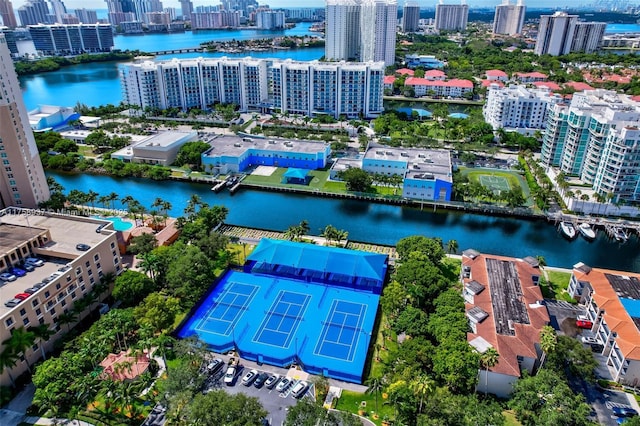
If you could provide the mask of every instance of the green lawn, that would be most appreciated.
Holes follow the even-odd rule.
[[[505,422],[505,426],[521,426],[521,424],[517,419],[514,412],[510,410],[506,410],[502,412],[506,420]]]
[[[566,291],[571,277],[571,273],[551,270],[546,270],[549,278],[549,282],[541,277],[540,287],[544,297],[554,299],[567,301],[571,303],[577,303],[569,295]]]
[[[330,181],[329,178],[330,173],[329,170],[310,170],[308,175],[312,176],[308,185],[292,184],[288,184],[282,183],[284,173],[287,171],[287,168],[278,168],[269,176],[249,175],[242,181],[249,184],[270,186],[277,187],[286,187],[314,191],[339,192],[344,192],[346,191],[344,182],[340,182]]]
[[[478,182],[482,184],[480,177],[483,176],[491,176],[500,177],[506,179],[509,184],[510,188],[520,187],[526,200],[525,205],[531,208],[534,204],[529,187],[524,177],[518,173],[510,171],[503,170],[464,168],[460,168],[461,174],[469,179],[470,182]]]
[[[395,414],[393,406],[387,403],[382,394],[377,395],[378,419],[374,419],[373,414],[376,410],[376,396],[373,394],[360,393],[352,391],[343,390],[336,406],[336,409],[357,414],[361,408],[365,411],[364,416],[375,423],[377,425],[381,425],[382,419],[386,416],[392,418]]]

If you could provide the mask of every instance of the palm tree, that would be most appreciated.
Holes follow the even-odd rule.
[[[11,370],[15,365],[19,358],[19,357],[10,347],[6,347],[0,354],[0,375],[6,370],[7,372],[13,388],[15,388],[15,383],[14,379],[11,374]]]
[[[69,311],[69,312],[62,313],[57,319],[58,324],[62,325],[66,324],[67,326],[67,334],[70,330],[71,323],[75,322],[78,318],[77,314],[73,311]]]
[[[46,354],[44,350],[44,346],[43,342],[49,340],[49,338],[55,334],[55,331],[51,330],[49,324],[40,324],[37,326],[33,326],[26,329],[30,332],[34,334],[35,338],[39,340],[42,357],[46,361]]]
[[[555,331],[552,327],[547,325],[542,328],[540,332],[540,347],[543,353],[540,365],[539,369],[541,369],[546,359],[547,355],[555,350],[557,343],[557,337]]]
[[[413,390],[414,394],[420,397],[419,413],[421,413],[422,408],[425,397],[431,394],[436,388],[435,383],[433,379],[426,375],[418,375],[409,385],[409,389]]]
[[[128,204],[136,200],[130,195],[128,195],[120,199],[121,204],[123,204],[123,206],[128,206]]]
[[[97,201],[98,201],[98,203],[102,204],[103,208],[106,209],[108,208],[109,202],[109,197],[105,195],[104,196],[100,196]]]
[[[451,240],[449,240],[447,244],[447,250],[450,254],[454,254],[458,252],[459,246],[457,240],[453,239]]]
[[[92,190],[89,190],[87,194],[87,203],[88,201],[91,205],[92,209],[95,209],[95,202],[97,199],[99,195],[98,193]]]
[[[497,364],[499,359],[499,355],[498,351],[494,348],[490,346],[485,352],[480,355],[480,362],[482,366],[485,370],[485,397],[488,392],[488,370]]]
[[[26,356],[24,352],[34,344],[36,338],[34,333],[28,331],[23,327],[15,329],[11,332],[11,337],[2,342],[4,345],[18,356],[22,353],[27,364],[27,368],[31,371],[31,367]]]
[[[114,202],[119,199],[119,195],[117,193],[113,192],[111,192],[107,197],[109,204],[111,209],[114,209]]]
[[[378,413],[378,396],[380,392],[384,389],[385,385],[384,379],[378,376],[374,376],[370,378],[364,383],[368,386],[365,392],[368,394],[374,394],[375,398],[375,409]]]

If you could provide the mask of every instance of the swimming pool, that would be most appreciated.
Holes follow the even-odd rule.
[[[115,230],[120,231],[124,231],[128,230],[133,227],[133,223],[124,220],[120,217],[116,216],[112,217],[92,216],[91,217],[93,218],[111,221],[113,224]]]

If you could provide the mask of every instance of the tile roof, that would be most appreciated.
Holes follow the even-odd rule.
[[[467,333],[467,341],[471,342],[480,337],[490,343],[499,353],[499,362],[489,370],[494,372],[517,377],[521,375],[518,357],[537,358],[538,353],[535,345],[540,343],[539,335],[541,328],[549,323],[549,317],[546,307],[537,302],[543,299],[540,288],[533,283],[533,275],[538,276],[541,272],[523,260],[500,256],[481,254],[473,259],[463,254],[462,265],[471,267],[471,278],[463,280],[467,282],[476,281],[486,286],[489,291],[484,291],[474,296],[474,304],[465,303],[467,312],[477,307],[488,314],[487,318],[476,325],[476,333]],[[508,327],[513,331],[508,334],[501,334],[497,328],[504,329],[506,324],[497,324],[498,315],[505,319],[512,315],[509,307],[504,308],[495,304],[500,301],[494,299],[500,299],[499,292],[517,291],[518,295],[504,294],[508,306],[510,301],[519,306],[516,310],[522,312],[523,308],[526,312],[526,318],[521,315],[516,315],[522,322],[515,318],[509,321]],[[510,286],[491,289],[491,285],[496,285],[496,277],[491,269],[497,265],[512,270],[517,274],[517,281]]]
[[[561,87],[556,83],[548,81],[543,81],[545,82],[535,82],[532,84],[539,88],[546,88],[552,91],[557,91],[561,90]]]
[[[425,77],[446,77],[446,75],[443,71],[433,69],[435,70],[429,70],[425,72]]]
[[[386,84],[393,84],[395,82],[396,78],[397,77],[391,76],[384,76],[383,83]]]
[[[502,77],[506,77],[508,76],[505,72],[501,70],[493,69],[494,70],[489,70],[484,73],[488,76]]]
[[[413,70],[406,68],[402,68],[395,71],[396,74],[412,76],[414,75],[414,70]]]
[[[481,80],[481,83],[483,87],[488,87],[493,84],[495,84],[499,86],[500,87],[504,87],[504,83],[498,80],[490,80],[484,79],[486,80]]]
[[[531,72],[529,73],[515,73],[516,77],[521,78],[543,78],[545,79],[549,77],[545,74],[538,72]]]
[[[582,82],[577,82],[572,81],[564,83],[566,84],[563,86],[572,88],[577,91],[594,90],[592,89],[594,88],[587,84]]]
[[[466,80],[458,79],[454,79],[447,81],[434,81],[425,79],[425,78],[410,77],[405,80],[405,85],[422,86],[420,85],[429,86],[457,87],[466,88],[473,88],[473,82]]]

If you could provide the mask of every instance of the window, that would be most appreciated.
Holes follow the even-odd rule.
[[[58,291],[61,287],[61,284],[60,283],[56,283],[56,288]]]
[[[36,315],[39,316],[43,313],[42,312],[40,308],[37,308],[35,311]]]
[[[7,318],[5,322],[6,326],[9,327],[14,323],[14,322],[13,318]]]
[[[25,326],[29,324],[30,321],[28,317],[27,317],[23,319],[23,323]]]
[[[38,306],[39,302],[39,300],[38,299],[34,299],[32,302],[32,306],[34,307]]]
[[[19,312],[21,316],[22,316],[26,315],[26,311],[23,307]]]
[[[48,298],[50,296],[50,292],[49,291],[45,291],[44,296],[46,298]]]

